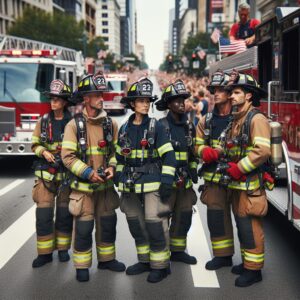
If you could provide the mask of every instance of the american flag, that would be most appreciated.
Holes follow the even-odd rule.
[[[247,48],[244,40],[240,40],[230,41],[228,38],[220,37],[219,42],[219,48],[220,54],[232,54],[242,52],[246,50]]]
[[[211,7],[214,8],[223,8],[223,0],[212,0],[211,3]]]
[[[218,28],[214,28],[214,29],[211,35],[211,39],[213,42],[213,43],[217,44],[219,42],[220,34],[220,30]]]
[[[202,49],[197,52],[198,57],[202,60],[205,58],[206,54],[206,52]]]

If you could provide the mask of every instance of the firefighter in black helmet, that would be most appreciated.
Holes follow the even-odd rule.
[[[102,73],[97,73],[83,78],[79,83],[76,98],[84,102],[85,106],[83,113],[75,115],[74,119],[66,126],[62,149],[62,158],[65,165],[72,173],[70,201],[69,209],[75,219],[73,254],[73,258],[76,271],[76,280],[81,281],[89,281],[89,268],[92,263],[92,234],[95,220],[96,226],[95,237],[98,262],[98,268],[120,272],[125,270],[125,265],[115,259],[115,246],[117,217],[115,211],[119,206],[119,197],[113,186],[113,178],[115,171],[115,146],[118,128],[116,122],[109,118],[103,108],[103,92],[107,91],[107,85],[106,80]]]
[[[130,86],[127,96],[121,101],[134,111],[125,124],[120,128],[116,153],[117,163],[117,178],[116,183],[122,195],[120,208],[126,215],[130,231],[135,241],[139,262],[127,268],[126,272],[129,276],[151,271],[146,280],[153,283],[159,282],[170,273],[169,262],[169,238],[168,221],[169,209],[168,200],[172,192],[172,186],[175,170],[175,156],[173,148],[166,135],[161,124],[148,116],[150,104],[158,98],[152,94],[154,86],[149,79],[143,78]]]
[[[70,249],[72,228],[72,217],[68,210],[69,196],[70,191],[69,187],[62,184],[65,174],[65,169],[61,161],[61,144],[65,126],[71,120],[71,115],[67,109],[72,94],[71,89],[66,83],[60,80],[53,80],[50,85],[50,91],[43,93],[50,99],[51,107],[51,111],[43,116],[37,123],[32,136],[32,149],[40,159],[35,163],[35,174],[37,178],[32,192],[33,200],[37,203],[36,214],[36,223],[37,245],[38,257],[33,261],[32,266],[34,268],[40,267],[47,263],[52,261],[52,253],[56,248],[58,252],[59,261],[64,262],[69,260],[68,248]],[[56,210],[55,225],[53,221],[55,205]]]
[[[197,183],[198,178],[197,171],[197,160],[194,154],[194,148],[196,133],[194,125],[185,114],[184,100],[190,97],[190,93],[188,93],[182,80],[178,80],[166,87],[162,94],[162,98],[155,103],[158,110],[163,111],[169,109],[167,116],[159,121],[164,127],[167,135],[174,149],[176,158],[176,168],[172,195],[169,200],[172,215],[170,229],[170,240],[171,260],[183,262],[189,264],[197,264],[196,258],[186,253],[186,246],[187,234],[190,228],[192,219],[192,208],[196,203],[197,197],[192,187],[193,183]]]

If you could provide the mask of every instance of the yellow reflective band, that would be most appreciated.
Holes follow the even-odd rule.
[[[244,251],[245,251],[242,247],[240,250],[242,258],[243,256],[244,258]]]
[[[197,153],[200,158],[202,155],[202,153],[203,149],[207,146],[203,145],[199,147]]]
[[[145,245],[141,246],[136,246],[137,252],[137,254],[143,255],[144,254],[149,254],[150,250],[150,249],[149,245]]]
[[[63,149],[67,149],[75,151],[77,151],[77,143],[70,141],[63,141],[62,143],[62,147]]]
[[[43,156],[42,155],[42,153],[45,149],[46,151],[46,148],[42,146],[38,146],[35,150],[35,154],[39,157]]]
[[[83,81],[80,81],[78,86],[81,87],[82,87],[83,83]]]
[[[254,137],[253,144],[255,145],[260,144],[258,145],[262,145],[266,147],[270,148],[271,144],[271,143],[270,139],[261,137]]]
[[[32,139],[31,139],[33,144],[40,143],[40,137],[32,135]]]
[[[45,148],[46,146],[47,150],[51,151],[55,151],[57,150],[57,146],[58,146],[62,143],[58,142],[54,142],[50,144],[49,143],[45,143]]]
[[[78,264],[83,263],[90,262],[92,259],[92,251],[90,250],[89,252],[79,253],[73,253],[73,259],[74,263],[80,263]]]
[[[122,172],[124,168],[124,165],[117,164],[116,168],[116,172]]]
[[[47,181],[52,181],[55,175],[43,170],[44,171],[40,170],[36,170],[35,172],[35,176],[39,177],[37,178],[42,178]]]
[[[240,161],[242,166],[245,171],[249,173],[250,172],[256,168],[250,160],[248,156],[247,156]]]
[[[83,172],[87,167],[87,165],[80,160],[78,160],[72,165],[71,170],[71,172],[78,176],[82,174]]]
[[[54,246],[54,239],[50,239],[52,240],[44,241],[37,241],[37,247],[38,249],[42,249],[53,248]]]
[[[244,253],[244,259],[248,261],[255,262],[259,263],[264,261],[264,254],[256,254],[250,253],[246,251]]]
[[[181,161],[184,160],[184,161],[187,160],[188,156],[188,153],[186,152],[175,152],[176,161],[177,160]]]
[[[101,148],[97,146],[92,146],[87,148],[87,155],[106,155],[108,153],[108,149],[106,147],[102,148]]]
[[[171,86],[168,86],[165,90],[165,92],[170,92],[171,90]]]
[[[213,241],[212,242],[212,248],[215,249],[219,249],[228,248],[233,246],[233,239],[227,239],[229,240]]]
[[[168,142],[157,149],[158,152],[160,157],[162,157],[166,152],[173,151],[173,148],[170,142]]]
[[[168,166],[163,165],[162,168],[162,174],[167,174],[173,176],[175,175],[175,171],[176,169],[174,167]]]
[[[116,152],[117,153],[121,155],[122,155],[121,151],[121,148],[118,144],[115,146]]]
[[[198,137],[196,137],[195,141],[196,139],[196,143],[194,144],[199,145],[204,145],[205,143],[205,139]]]
[[[135,191],[135,193],[150,192],[156,191],[159,189],[160,183],[161,182],[153,182],[151,183],[144,183],[143,186],[143,192],[142,189],[142,184],[136,184],[134,185]],[[130,192],[130,190],[124,186],[126,185],[122,183],[119,183],[118,189],[121,193],[121,191]]]
[[[185,247],[186,245],[186,239],[172,238],[170,238],[170,244],[174,246],[178,246]]]
[[[135,91],[137,87],[137,85],[136,84],[132,86],[130,90],[131,91]]]
[[[145,149],[143,154],[143,150],[139,149],[132,149],[130,155],[129,155],[125,157],[133,159],[138,158],[142,158],[142,155],[144,158],[148,158],[149,151],[146,149]],[[153,157],[158,157],[158,154],[156,150],[153,150]]]
[[[170,255],[168,249],[167,251],[161,252],[154,252],[150,251],[150,261],[164,261],[169,260]]]
[[[83,84],[84,86],[89,85],[90,82],[88,77],[87,79],[85,79]]]
[[[57,181],[61,181],[64,177],[64,173],[56,173],[55,176],[55,180]]]
[[[114,245],[112,246],[105,247],[101,246],[97,246],[97,253],[103,255],[110,255],[115,253],[115,247]]]
[[[196,169],[197,167],[197,162],[190,162],[189,165],[190,168],[192,168]]]
[[[212,142],[212,146],[214,147],[218,145],[219,145],[219,141],[220,140],[214,139],[210,142]]]
[[[73,189],[84,192],[91,193],[95,191],[101,191],[111,187],[114,185],[112,180],[109,180],[102,184],[94,184],[82,182],[77,182],[77,184],[73,181],[70,186]],[[92,188],[93,185],[93,187],[95,186],[97,188]]]
[[[67,245],[71,244],[71,237],[56,237],[56,244],[59,245]]]
[[[112,158],[111,156],[111,159],[109,161],[109,166],[114,166],[114,168],[117,164],[117,161],[114,155]]]

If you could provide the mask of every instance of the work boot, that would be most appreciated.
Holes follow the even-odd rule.
[[[233,266],[231,270],[232,273],[237,275],[241,275],[244,271],[245,269],[243,263],[241,263],[241,264]]]
[[[151,283],[156,283],[161,281],[170,274],[170,268],[167,268],[163,269],[151,269],[151,270],[147,278],[147,281]]]
[[[193,265],[197,263],[197,259],[193,256],[191,256],[185,252],[183,251],[179,251],[181,252],[171,252],[171,255],[170,260],[173,261],[182,262],[188,264]]]
[[[41,267],[46,264],[50,262],[52,262],[52,253],[49,254],[39,255],[38,256],[33,262],[32,265],[33,268],[37,268]]]
[[[136,275],[140,274],[144,272],[148,272],[151,271],[149,263],[145,263],[139,262],[131,266],[127,267],[126,272],[127,275]]]
[[[221,268],[222,267],[228,266],[232,266],[232,256],[227,256],[225,257],[215,257],[210,261],[207,262],[205,266],[206,269],[209,270],[216,270]]]
[[[104,262],[98,262],[98,269],[108,269],[112,271],[118,272],[122,272],[125,271],[126,267],[125,266],[122,262],[119,262],[115,259],[110,261]]]
[[[262,277],[261,270],[252,270],[244,269],[244,271],[235,281],[235,286],[242,287],[247,287],[257,282],[262,281]]]
[[[66,262],[70,260],[70,257],[68,253],[68,250],[61,250],[59,251],[58,252],[59,261],[61,262]]]
[[[76,279],[80,282],[84,282],[89,281],[89,269],[87,268],[85,269],[76,269]]]

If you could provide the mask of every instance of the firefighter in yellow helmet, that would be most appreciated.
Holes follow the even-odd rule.
[[[52,261],[52,253],[56,248],[58,252],[59,261],[64,262],[70,259],[68,252],[71,243],[72,223],[72,217],[68,210],[69,196],[70,190],[68,186],[62,184],[66,171],[62,163],[60,154],[61,150],[61,144],[65,126],[71,120],[71,115],[67,109],[72,94],[71,89],[67,84],[60,80],[52,80],[49,92],[45,92],[45,95],[50,98],[51,107],[51,111],[43,116],[37,123],[32,138],[32,149],[40,159],[35,164],[35,174],[37,178],[32,192],[33,200],[37,203],[36,214],[36,223],[37,245],[38,256],[32,263],[32,268],[38,268]],[[56,215],[54,224],[54,208],[56,205]]]
[[[115,147],[118,129],[116,122],[109,118],[103,108],[103,92],[108,90],[105,77],[100,73],[93,75],[86,75],[79,83],[75,98],[84,102],[85,107],[82,113],[75,115],[74,119],[67,124],[62,147],[62,158],[65,165],[71,172],[71,189],[69,209],[74,217],[73,259],[76,270],[76,279],[81,282],[89,280],[89,269],[92,263],[92,234],[95,221],[96,225],[95,237],[98,262],[98,268],[121,272],[125,270],[125,265],[115,259],[115,248],[117,216],[115,211],[119,206],[119,197],[113,186],[113,178],[116,164],[115,155]]]

